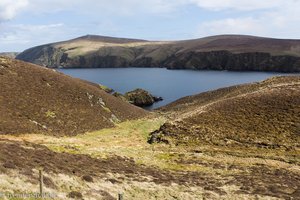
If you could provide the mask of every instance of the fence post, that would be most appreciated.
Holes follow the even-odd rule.
[[[43,198],[43,173],[42,169],[39,169],[39,187],[40,197]]]
[[[120,193],[118,195],[118,200],[123,200],[123,195],[124,194]]]

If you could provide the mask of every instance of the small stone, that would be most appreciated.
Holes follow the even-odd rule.
[[[74,191],[70,192],[67,196],[67,197],[75,199],[82,199],[83,197],[81,193],[77,191]]]
[[[82,178],[84,181],[89,182],[94,182],[92,177],[88,175],[84,175]]]

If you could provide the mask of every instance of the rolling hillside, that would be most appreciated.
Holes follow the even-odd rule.
[[[5,57],[0,57],[0,117],[0,134],[23,133],[39,133],[43,132],[58,135],[72,135],[114,126],[116,123],[145,116],[147,113],[143,110],[122,101],[107,93],[95,84],[91,84],[62,74],[53,70],[24,62],[15,60]]]
[[[300,72],[300,40],[277,39],[238,35],[225,35],[208,37],[199,39],[180,41],[151,41],[87,35],[82,37],[66,41],[38,46],[24,51],[17,56],[18,59],[53,68],[60,67],[68,68],[69,67],[90,67],[100,68],[107,67],[165,67],[171,69],[201,69],[251,71]]]
[[[117,199],[121,192],[125,199],[210,199],[214,200],[225,199],[298,199],[300,189],[299,126],[299,92],[300,80],[298,76],[272,78],[262,82],[225,88],[180,99],[150,115],[145,111],[115,98],[102,90],[99,85],[66,76],[53,70],[0,56],[0,189],[2,197],[9,199],[8,195],[29,194],[38,195],[39,181],[39,170],[43,170],[44,192],[56,199]],[[150,133],[150,144],[147,142]]]
[[[180,145],[192,146],[205,145],[250,147],[265,148],[274,148],[299,149],[300,139],[300,76],[288,76],[271,78],[259,83],[248,84],[230,87],[183,98],[167,106],[160,109],[160,111],[172,116],[170,120],[163,125],[160,129],[152,134],[151,141],[160,141]]]
[[[14,58],[12,59],[16,58],[16,56],[20,53],[16,52],[2,52],[1,51],[0,56],[10,57],[8,58]]]

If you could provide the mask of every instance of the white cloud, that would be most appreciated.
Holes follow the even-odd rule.
[[[199,28],[199,33],[202,35],[206,35],[225,34],[254,34],[260,33],[260,34],[264,32],[264,27],[260,20],[252,18],[253,17],[248,17],[244,18],[229,18],[220,20],[216,20],[202,23]]]
[[[2,21],[9,20],[13,18],[17,15],[18,11],[22,10],[23,9],[27,6],[28,6],[28,0],[0,0],[0,22]]]
[[[269,37],[288,38],[299,38],[300,32],[299,26],[297,26],[300,22],[300,0],[290,0],[280,6],[272,9],[262,10],[253,14],[251,12],[246,14],[246,17],[242,17],[240,16],[208,21],[202,22],[199,26],[197,36],[202,36],[222,34],[249,34]]]
[[[219,10],[233,9],[234,10],[250,10],[267,9],[276,8],[280,7],[285,4],[289,1],[295,1],[293,0],[190,0],[191,3],[195,3],[197,5],[202,8],[218,11]]]
[[[12,0],[0,0],[0,19],[12,19],[17,13],[19,11],[26,8],[33,12],[45,12],[49,13],[63,10],[77,12],[86,12],[97,11],[100,13],[110,12],[116,14],[129,14],[137,12],[138,13],[162,13],[171,12],[185,5],[195,5],[204,9],[217,11],[222,10],[241,10],[245,11],[250,10],[271,9],[285,7],[288,5],[293,5],[299,3],[300,0],[228,0],[142,0],[91,0]]]
[[[40,44],[53,42],[60,38],[63,39],[64,34],[67,30],[69,32],[73,31],[65,27],[61,22],[57,24],[39,25],[30,25],[20,24],[14,25],[2,24],[2,31],[0,35],[0,44],[8,49],[14,49],[17,51],[23,50],[29,46],[35,46]]]
[[[0,45],[2,49],[20,49],[36,45],[50,42],[63,40],[89,33],[93,34],[114,35],[123,36],[119,33],[126,33],[129,38],[131,34],[142,39],[144,35],[138,35],[139,31],[135,22],[135,20],[139,21],[142,17],[149,23],[161,23],[153,19],[158,20],[161,15],[174,16],[172,23],[174,25],[176,18],[187,16],[185,12],[190,11],[187,6],[192,6],[199,9],[200,17],[202,11],[206,10],[204,13],[209,15],[197,18],[191,18],[191,22],[184,31],[191,35],[196,31],[193,28],[199,24],[198,30],[194,37],[198,37],[221,34],[248,34],[271,37],[292,38],[300,38],[300,32],[300,0],[188,0],[0,0]],[[181,28],[186,26],[183,24],[178,24],[178,29],[169,33],[162,33],[158,27],[156,35],[151,35],[153,31],[149,31],[152,38],[182,38]],[[46,17],[50,24],[40,25],[32,25],[30,21],[25,21],[21,18],[29,12],[31,17]],[[124,15],[129,18],[124,18],[124,23],[127,25],[121,26],[116,20],[122,19]],[[13,24],[13,18],[19,16],[18,21],[25,24]],[[52,20],[51,16],[57,16],[61,16],[61,19],[57,17]],[[32,20],[36,23],[41,22],[38,20]],[[12,20],[5,23],[2,21]],[[191,9],[194,13],[196,9]],[[165,17],[162,21],[166,22]],[[126,19],[132,20],[127,22]],[[90,21],[82,21],[86,19]],[[141,31],[142,34],[146,32]]]
[[[63,26],[63,23],[59,23],[55,24],[41,25],[27,25],[21,24],[10,26],[14,29],[17,29],[21,31],[29,31],[33,33],[36,31],[47,31],[52,29],[56,29]]]
[[[130,15],[138,13],[167,13],[173,11],[181,5],[188,4],[190,0],[137,0],[76,0],[28,0],[30,5],[28,8],[33,12],[39,13],[42,12],[46,12],[46,13],[59,11],[64,10],[83,13],[92,12],[96,12],[100,14],[106,13],[118,15]]]
[[[88,0],[13,0],[0,0],[0,19],[12,19],[20,10],[25,9],[28,11],[38,13],[51,13],[59,11],[68,11],[80,13],[90,13],[94,12],[100,14],[106,13],[118,15],[125,15],[142,14],[153,13],[157,14],[162,13],[169,13],[177,10],[186,5],[193,5],[205,9],[214,11],[227,10],[235,11],[236,10],[244,11],[281,9],[287,5],[292,5],[298,4],[300,0],[142,0]]]

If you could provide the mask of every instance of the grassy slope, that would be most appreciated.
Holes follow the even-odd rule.
[[[63,49],[65,53],[67,53],[71,58],[80,55],[84,55],[96,53],[103,56],[107,55],[124,57],[127,59],[133,58],[135,55],[134,48],[138,49],[149,48],[149,51],[151,51],[162,45],[166,45],[172,42],[154,41],[140,40],[134,39],[118,38],[98,36],[83,36],[85,37],[76,38],[71,40],[50,44],[54,47],[59,49]]]
[[[222,35],[220,36],[215,36],[191,40],[179,41],[155,41],[133,40],[126,39],[101,37],[94,39],[90,37],[83,37],[68,41],[52,44],[57,48],[62,48],[71,56],[83,55],[96,52],[99,54],[103,54],[108,52],[101,49],[112,49],[111,55],[119,55],[120,51],[130,51],[134,49],[143,49],[144,55],[155,58],[160,57],[162,52],[170,54],[179,53],[186,51],[218,51],[227,50],[235,53],[254,52],[267,52],[273,55],[287,55],[300,56],[300,40],[290,40],[267,38],[237,35]],[[160,55],[156,52],[161,52]]]

